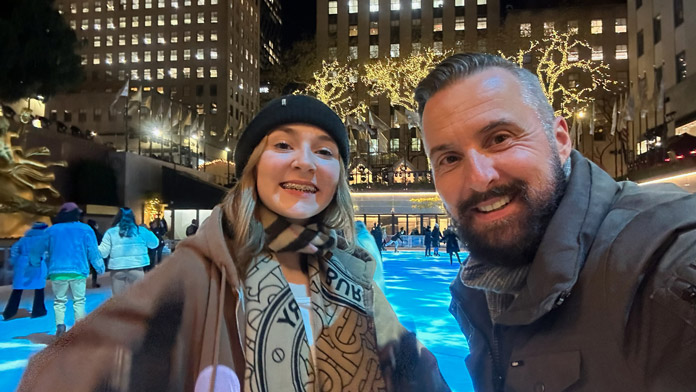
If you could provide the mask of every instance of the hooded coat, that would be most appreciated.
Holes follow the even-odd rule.
[[[529,271],[525,285],[507,309],[492,322],[483,291],[465,286],[459,275],[451,285],[452,299],[450,309],[468,340],[471,353],[466,362],[476,391],[693,391],[696,385],[696,217],[696,197],[670,184],[640,187],[630,182],[617,182],[574,150],[571,155],[572,171],[564,195],[546,230]]]
[[[245,373],[243,304],[240,280],[229,249],[231,242],[223,227],[224,217],[222,210],[217,206],[195,235],[182,241],[168,259],[166,268],[157,268],[123,295],[111,299],[44,350],[32,357],[19,387],[19,391],[67,390],[78,391],[108,390],[113,391],[193,391],[197,381],[210,367],[231,370],[241,379]],[[362,288],[372,296],[369,325],[374,327],[382,371],[386,378],[393,381],[389,390],[410,391],[448,391],[431,353],[420,345],[408,347],[409,333],[402,327],[382,293],[372,284]],[[340,260],[347,272],[366,282],[371,282],[375,267],[373,258],[358,259],[337,247],[330,251]]]
[[[11,248],[10,253],[10,261],[13,265],[14,272],[13,279],[13,289],[25,290],[34,289],[44,289],[47,277],[47,268],[45,260],[46,256],[47,240],[45,229],[49,226],[42,222],[36,222],[32,226]]]

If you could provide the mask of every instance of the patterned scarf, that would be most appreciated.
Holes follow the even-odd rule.
[[[246,316],[245,352],[246,364],[244,383],[246,392],[269,391],[386,391],[386,384],[381,372],[377,352],[376,334],[372,312],[372,298],[371,287],[354,278],[330,249],[343,246],[333,230],[328,230],[316,221],[305,226],[293,224],[264,208],[260,208],[260,217],[271,253],[258,256],[250,265],[245,283],[244,311]],[[296,302],[274,254],[288,251],[296,251],[302,254],[309,280],[309,289],[312,306],[311,321],[314,338],[314,352],[310,351],[299,306]]]

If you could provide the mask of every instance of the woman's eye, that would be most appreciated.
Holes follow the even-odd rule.
[[[279,142],[275,144],[274,143],[274,147],[282,150],[289,149],[290,149],[290,145],[288,143],[284,142]]]
[[[334,155],[332,151],[329,149],[320,149],[318,152],[319,154],[328,156],[332,156]]]

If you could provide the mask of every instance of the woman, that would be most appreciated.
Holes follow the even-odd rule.
[[[77,342],[89,335],[91,347],[83,352],[62,340],[33,357],[20,388],[41,390],[50,386],[57,391],[63,386],[74,391],[92,390],[95,385],[108,385],[111,390],[123,390],[131,386],[150,391],[231,390],[241,384],[243,391],[288,391],[349,390],[372,391],[449,391],[439,372],[434,357],[401,326],[386,299],[373,282],[375,260],[365,251],[352,245],[354,235],[352,206],[346,176],[350,145],[343,124],[335,113],[315,98],[294,95],[272,100],[249,124],[238,141],[234,157],[238,183],[193,236],[182,241],[164,268],[155,269],[143,284],[134,286],[126,295],[112,299],[91,316],[91,322],[72,329],[66,338]],[[347,238],[336,237],[336,230],[343,230]],[[58,362],[63,372],[51,371]],[[76,367],[63,361],[73,357]],[[56,386],[61,379],[76,379]],[[74,369],[74,378],[64,372]]]
[[[156,249],[159,244],[159,239],[145,227],[136,226],[134,213],[129,207],[120,208],[115,217],[111,228],[106,231],[99,246],[99,250],[103,258],[109,257],[109,267],[112,283],[112,295],[117,295],[125,291],[134,283],[144,277],[144,267],[150,264],[148,249]]]
[[[453,258],[452,255],[455,254],[458,260],[459,264],[461,264],[461,260],[459,254],[458,254],[460,250],[456,233],[454,228],[448,227],[444,233],[443,239],[446,243],[446,250],[450,257],[450,262],[452,266],[453,262]]]
[[[45,261],[47,245],[47,239],[45,231],[47,224],[42,222],[35,222],[32,226],[10,249],[10,263],[14,266],[13,289],[3,313],[4,320],[8,320],[16,315],[21,298],[23,290],[34,290],[34,297],[31,318],[43,317],[47,314],[44,301],[44,292],[47,276],[47,267]]]
[[[433,255],[435,256],[439,256],[439,246],[442,239],[442,234],[439,229],[439,225],[435,224],[432,231],[431,235],[431,239],[433,251]]]

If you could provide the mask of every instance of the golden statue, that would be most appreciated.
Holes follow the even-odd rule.
[[[53,166],[67,166],[67,162],[36,162],[35,157],[50,156],[49,148],[41,147],[24,151],[22,147],[13,145],[12,141],[20,136],[20,132],[11,130],[11,123],[2,113],[0,108],[0,216],[0,238],[20,236],[26,228],[30,226],[33,221],[43,220],[57,213],[57,207],[46,203],[47,197],[43,194],[46,190],[53,198],[57,198],[61,195],[52,185],[56,175],[46,171]]]

